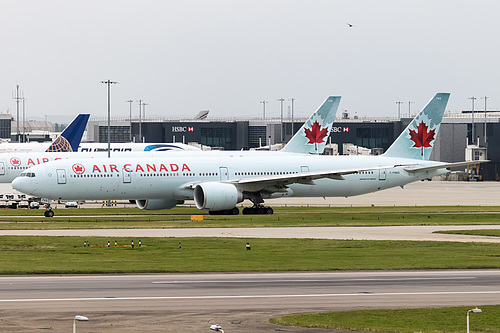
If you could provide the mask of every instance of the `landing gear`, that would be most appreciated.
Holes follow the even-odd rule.
[[[46,217],[50,217],[50,218],[54,216],[54,212],[52,210],[50,206],[50,204],[46,204],[46,209],[44,213],[45,218]]]
[[[246,207],[244,208],[242,213],[245,215],[264,215],[264,214],[268,215],[272,215],[274,212],[272,208],[271,207],[267,207],[260,205],[255,205],[257,206],[250,207]]]
[[[235,208],[227,210],[213,211],[209,211],[209,215],[239,215],[239,210],[237,207],[233,207]]]

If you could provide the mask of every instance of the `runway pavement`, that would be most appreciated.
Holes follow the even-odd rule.
[[[387,308],[497,304],[500,296],[500,270],[485,270],[481,271],[422,271],[382,272],[341,272],[210,274],[113,275],[109,276],[56,276],[0,277],[0,331],[5,332],[38,332],[43,328],[58,331],[69,330],[74,314],[87,315],[91,320],[86,323],[79,323],[79,332],[180,332],[197,332],[208,331],[209,324],[220,323],[226,332],[267,332],[277,330],[275,326],[268,323],[268,317],[290,313],[372,308]],[[285,332],[313,332],[317,330],[294,328],[279,328]]]

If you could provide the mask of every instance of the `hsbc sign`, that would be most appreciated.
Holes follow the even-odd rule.
[[[335,133],[345,133],[349,132],[349,127],[343,127],[339,126],[335,127],[336,126],[332,127],[332,131],[330,132]]]
[[[182,126],[172,126],[172,132],[177,133],[193,132],[194,131],[194,127]]]

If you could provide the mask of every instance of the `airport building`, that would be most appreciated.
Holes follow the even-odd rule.
[[[167,142],[197,143],[217,149],[232,150],[244,150],[286,143],[307,119],[302,118],[293,120],[285,118],[282,123],[279,119],[213,119],[209,120],[177,119],[147,119],[140,122],[136,119],[112,120],[111,127],[111,142],[127,142],[131,139],[136,142]],[[458,162],[466,160],[489,159],[492,163],[483,164],[476,172],[479,179],[490,180],[498,180],[500,175],[500,112],[487,112],[486,117],[484,112],[475,112],[473,117],[469,110],[461,113],[446,113],[443,119],[431,159],[447,162]],[[335,148],[329,153],[348,154],[370,152],[374,154],[383,153],[399,135],[412,119],[408,118],[395,119],[385,118],[369,118],[351,117],[345,112],[335,122],[328,140]],[[98,121],[90,119],[87,130],[87,142],[107,142],[107,120]],[[359,150],[353,152],[352,147]]]

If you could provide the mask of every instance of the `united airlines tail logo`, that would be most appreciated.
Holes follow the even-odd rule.
[[[61,136],[59,136],[46,151],[49,152],[71,152],[73,151],[71,146],[67,139]]]
[[[318,121],[316,121],[312,124],[311,129],[305,128],[305,135],[308,140],[307,144],[324,143],[325,139],[328,135],[328,127],[322,128]]]
[[[422,120],[418,126],[417,126],[416,130],[409,129],[410,139],[414,142],[413,148],[429,148],[433,146],[431,144],[435,138],[435,129],[429,130],[428,126],[427,126]]]

